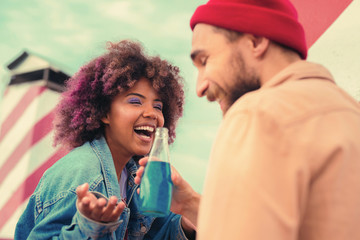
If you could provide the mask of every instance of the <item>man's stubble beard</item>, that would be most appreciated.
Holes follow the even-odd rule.
[[[229,107],[236,101],[245,94],[249,92],[254,91],[260,88],[261,86],[259,77],[254,68],[248,67],[241,53],[237,51],[234,53],[230,63],[234,71],[232,77],[232,82],[234,83],[229,90],[228,95],[229,103]]]

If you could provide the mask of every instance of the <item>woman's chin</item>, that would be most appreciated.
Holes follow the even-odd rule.
[[[142,151],[142,149],[136,152],[136,155],[143,156],[148,155],[150,151],[150,148],[148,148],[144,149]]]

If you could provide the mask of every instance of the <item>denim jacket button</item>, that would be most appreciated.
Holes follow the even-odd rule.
[[[140,230],[143,234],[144,233],[146,232],[146,227],[144,226],[142,226]]]

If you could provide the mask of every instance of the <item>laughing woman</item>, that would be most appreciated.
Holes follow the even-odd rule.
[[[170,144],[174,141],[176,122],[182,114],[184,98],[183,83],[178,68],[159,58],[147,56],[138,42],[122,41],[118,43],[109,43],[108,50],[105,54],[93,60],[79,70],[67,83],[67,91],[63,93],[61,100],[57,107],[55,122],[55,144],[60,144],[71,151],[47,170],[30,199],[27,208],[17,223],[15,239],[185,239],[194,233],[191,224],[187,224],[187,220],[180,215],[172,213],[165,218],[154,218],[141,215],[138,209],[139,199],[136,190],[138,186],[133,182],[139,165],[138,158],[149,153],[153,140],[156,127],[168,127]]]

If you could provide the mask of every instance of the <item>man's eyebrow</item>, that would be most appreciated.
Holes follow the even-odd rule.
[[[202,50],[196,50],[192,52],[190,56],[193,61],[194,61],[197,56],[199,55]]]
[[[129,96],[134,95],[144,99],[145,99],[147,98],[143,95],[138,93],[130,93],[126,95],[126,97]],[[162,100],[160,99],[154,99],[154,101],[162,102]]]

